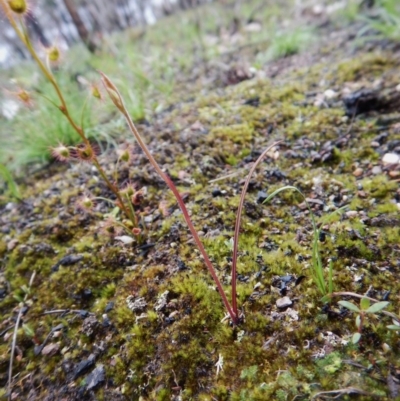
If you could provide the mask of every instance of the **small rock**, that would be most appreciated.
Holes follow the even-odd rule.
[[[124,244],[131,244],[134,240],[135,239],[129,236],[124,235],[122,236],[117,236],[114,238],[120,241]]]
[[[167,304],[167,300],[169,292],[168,290],[163,293],[162,293],[158,299],[156,304],[154,307],[155,311],[159,312],[160,311],[164,309]]]
[[[281,298],[276,301],[276,305],[279,309],[283,309],[287,307],[292,305],[292,303],[291,299],[287,296]]]
[[[348,211],[345,213],[346,217],[350,218],[354,218],[354,217],[358,216],[358,212],[356,211]]]
[[[83,256],[78,254],[71,254],[73,255],[68,255],[62,258],[59,262],[59,264],[63,266],[67,266],[72,265],[82,260],[83,258]]]
[[[261,282],[257,282],[253,288],[253,290],[255,290],[261,287],[262,286]]]
[[[17,206],[16,203],[10,202],[6,204],[5,209],[5,210],[10,211],[12,211]]]
[[[90,316],[86,318],[85,318],[82,324],[81,332],[89,337],[93,335],[97,330],[98,329],[100,324],[96,317],[94,316]]]
[[[111,301],[109,302],[108,302],[106,306],[104,311],[106,312],[104,313],[107,313],[111,311],[114,307],[114,303],[115,302]]]
[[[324,97],[327,99],[332,99],[336,97],[337,97],[337,92],[335,92],[335,91],[331,89],[327,89],[324,93]]]
[[[222,195],[222,193],[220,189],[216,189],[212,190],[212,195],[213,197],[217,197]]]
[[[266,192],[262,191],[258,191],[257,196],[257,200],[256,200],[259,204],[264,202],[268,197],[268,194]]]
[[[128,296],[126,300],[128,308],[133,311],[138,312],[138,311],[142,311],[146,308],[147,304],[146,300],[142,297],[136,299],[131,295],[129,296]]]
[[[94,389],[105,381],[105,373],[104,366],[103,364],[99,364],[86,378],[86,390],[89,391]]]
[[[356,168],[353,173],[354,176],[356,177],[360,177],[363,173],[363,169],[361,168]]]
[[[83,360],[76,365],[73,372],[73,379],[75,380],[86,372],[93,366],[95,362],[95,358],[94,354],[91,354],[87,359]]]
[[[12,251],[18,244],[20,242],[16,239],[14,239],[10,240],[7,244],[7,249],[8,251]]]
[[[372,174],[374,175],[378,175],[382,173],[382,168],[379,166],[374,166],[372,169]]]
[[[389,171],[389,173],[388,173],[391,178],[396,178],[400,177],[400,171],[396,171],[392,170],[394,171]]]
[[[400,157],[398,154],[394,153],[387,153],[383,156],[382,160],[383,164],[387,165],[390,164],[399,164],[400,162]]]
[[[204,131],[204,127],[202,123],[201,125],[201,122],[197,120],[197,121],[190,126],[190,130],[195,131]]]
[[[46,355],[51,356],[55,355],[58,351],[60,347],[60,344],[56,343],[52,343],[47,345],[41,350],[42,355]]]

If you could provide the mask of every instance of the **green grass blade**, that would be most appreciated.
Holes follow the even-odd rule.
[[[0,174],[3,178],[7,185],[10,192],[13,197],[19,200],[21,199],[20,191],[19,190],[18,186],[13,178],[11,173],[10,172],[4,164],[0,164]]]

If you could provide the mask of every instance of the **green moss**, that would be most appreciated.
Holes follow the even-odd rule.
[[[373,197],[378,198],[385,198],[388,193],[397,189],[397,185],[394,181],[389,181],[387,177],[383,175],[379,175],[373,178],[369,178],[362,180],[362,185],[365,191],[368,191]]]
[[[220,127],[216,127],[212,129],[207,140],[211,143],[219,140],[230,141],[234,143],[241,144],[249,143],[251,141],[254,134],[254,129],[250,125],[246,124],[235,124],[235,125]]]

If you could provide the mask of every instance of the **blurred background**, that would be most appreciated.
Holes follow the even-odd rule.
[[[31,35],[47,47],[54,37],[58,38],[59,44],[65,47],[69,47],[81,40],[87,44],[88,50],[93,52],[100,46],[105,36],[113,32],[125,30],[134,27],[143,27],[154,24],[157,20],[165,16],[170,15],[179,11],[197,7],[203,4],[211,2],[211,0],[98,0],[91,1],[82,0],[38,0],[31,3],[31,9],[27,21]],[[0,51],[0,62],[5,68],[11,65],[19,58],[25,59],[29,57],[27,50],[22,47],[12,28],[8,27],[0,31],[1,46]]]

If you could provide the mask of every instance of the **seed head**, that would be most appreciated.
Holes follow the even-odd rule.
[[[52,46],[46,49],[47,55],[47,57],[50,63],[55,64],[59,62],[60,61],[61,53],[59,48],[55,45]]]
[[[95,98],[99,100],[103,100],[103,95],[98,85],[96,84],[92,84],[90,87],[90,91],[92,96]]]
[[[110,217],[109,218],[103,222],[103,223],[101,227],[101,233],[107,235],[112,236],[122,234],[122,229],[117,223],[114,218]]]
[[[73,156],[77,159],[78,159],[85,162],[92,162],[96,157],[96,153],[98,153],[94,146],[90,144],[82,144],[79,146],[74,148]]]
[[[140,235],[141,233],[141,229],[138,227],[136,227],[132,229],[132,234],[136,236]]]
[[[125,108],[122,99],[117,88],[106,75],[101,72],[100,71],[101,77],[101,79],[106,90],[111,99],[116,107],[123,113]]]
[[[50,148],[52,156],[56,159],[62,162],[63,162],[67,161],[71,159],[71,153],[70,148],[60,143],[58,146]]]
[[[10,91],[4,88],[4,92],[14,98],[20,102],[25,106],[29,108],[30,108],[34,105],[33,98],[31,94],[31,93],[22,88],[18,88],[17,91]]]
[[[121,153],[120,158],[120,160],[124,162],[129,162],[130,158],[130,153],[128,149],[126,149]]]
[[[21,101],[25,104],[30,105],[32,101],[31,95],[26,91],[24,90],[19,90],[16,94],[20,101]]]
[[[21,15],[25,14],[28,10],[28,5],[26,0],[8,0],[7,2],[10,9],[15,13]]]
[[[85,194],[79,198],[76,202],[76,205],[77,209],[87,212],[91,212],[95,206],[95,202],[91,195],[89,194]]]
[[[131,196],[131,200],[132,204],[136,206],[140,205],[144,197],[144,194],[143,190],[140,190],[136,192]]]
[[[121,189],[120,193],[123,195],[128,195],[130,197],[134,195],[135,193],[135,189],[133,185],[134,184],[128,183],[125,187]]]

